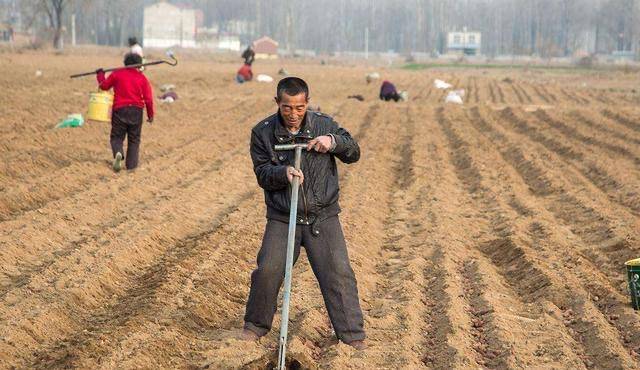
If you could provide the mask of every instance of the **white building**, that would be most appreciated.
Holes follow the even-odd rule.
[[[187,48],[192,48],[196,47],[196,10],[175,6],[166,2],[160,2],[155,4],[145,7],[144,11],[143,28],[143,43],[144,47],[150,47],[167,48],[177,46]]]
[[[461,32],[449,32],[447,39],[447,47],[448,53],[454,54],[473,55],[479,55],[481,48],[481,32],[467,31],[466,28]]]

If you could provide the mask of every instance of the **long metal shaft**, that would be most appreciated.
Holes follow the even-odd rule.
[[[300,183],[299,177],[294,177],[292,181],[292,187],[290,213],[288,235],[283,297],[279,344],[278,369],[284,370],[286,361],[286,349],[288,330],[289,312],[292,277],[292,273],[295,244],[298,198],[298,194]],[[304,145],[295,145],[295,162],[294,167],[299,171],[301,166],[301,155]],[[284,147],[280,150],[286,150]]]
[[[173,61],[169,61],[163,60],[149,62],[119,67],[115,67],[111,68],[103,69],[104,72],[109,72],[122,69],[138,68],[146,66],[149,66],[161,64],[168,64],[172,66],[177,65],[177,61],[175,58],[171,57]],[[96,74],[96,70],[91,72],[89,72],[71,75],[70,78],[76,78]]]

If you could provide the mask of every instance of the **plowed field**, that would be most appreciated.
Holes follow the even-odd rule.
[[[411,94],[408,102],[388,103],[377,100],[378,84],[366,85],[363,76],[374,68],[284,62],[286,69],[310,82],[312,100],[358,138],[363,158],[351,166],[340,165],[342,221],[363,307],[369,348],[360,352],[336,342],[314,275],[304,255],[295,266],[289,352],[292,365],[304,368],[410,369],[425,368],[640,368],[640,316],[630,307],[623,262],[640,256],[640,114],[637,76],[618,72],[490,70],[461,69],[414,71],[386,68],[377,71]],[[176,84],[179,101],[158,106],[155,123],[143,126],[140,168],[132,173],[113,173],[110,167],[109,124],[90,122],[79,128],[52,129],[67,114],[86,111],[89,92],[96,90],[93,77],[70,80],[67,75],[121,62],[118,52],[106,49],[103,54],[0,54],[0,154],[0,368],[268,368],[277,354],[278,315],[272,332],[255,344],[236,340],[265,223],[263,195],[255,181],[248,152],[250,128],[274,110],[274,83],[237,85],[232,79],[239,63],[222,63],[200,57],[185,57],[177,67],[150,67],[146,72],[158,94],[160,84]],[[444,105],[445,92],[432,87],[434,77],[466,89],[465,105]],[[277,76],[278,62],[257,62],[253,71]],[[365,102],[346,98],[352,94],[363,94]]]

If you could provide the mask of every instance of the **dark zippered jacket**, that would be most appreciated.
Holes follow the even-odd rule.
[[[304,143],[319,136],[332,135],[335,141],[335,146],[329,153],[321,153],[303,150],[301,164],[304,179],[299,195],[297,224],[310,224],[336,215],[341,211],[338,203],[339,195],[338,175],[336,157],[345,163],[354,163],[360,159],[360,150],[358,144],[346,130],[338,125],[331,117],[319,112],[308,111],[298,134],[293,135],[285,127],[279,112],[259,122],[252,130],[250,148],[250,152],[258,184],[264,191],[267,208],[267,218],[288,222],[291,199],[291,188],[287,178],[287,166],[294,166],[294,151],[275,151],[274,146],[279,144]]]

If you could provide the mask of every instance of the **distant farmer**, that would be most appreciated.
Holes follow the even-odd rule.
[[[143,117],[143,109],[146,105],[148,122],[152,124],[154,116],[152,88],[144,74],[136,68],[124,68],[112,72],[107,79],[102,69],[97,70],[97,78],[100,89],[105,90],[114,89],[114,98],[111,125],[110,142],[114,159],[113,168],[118,173],[122,168],[122,161],[124,157],[123,144],[125,137],[127,137],[126,168],[131,171],[136,168],[138,164],[139,150]],[[143,60],[138,54],[128,53],[124,59],[125,66],[140,64]]]
[[[394,100],[395,102],[399,101],[402,97],[398,93],[395,86],[390,82],[386,80],[382,83],[380,91],[380,99],[385,101]]]
[[[249,45],[242,54],[242,58],[244,58],[244,64],[251,65],[252,65],[253,62],[255,58],[255,53],[252,46],[250,45]]]
[[[338,203],[339,191],[336,158],[345,163],[353,163],[359,160],[360,154],[359,146],[349,133],[330,117],[322,113],[307,111],[309,100],[309,89],[304,80],[294,77],[286,77],[278,83],[275,100],[278,106],[278,112],[263,120],[252,129],[250,151],[258,184],[263,188],[267,210],[267,222],[261,248],[257,258],[257,267],[251,275],[251,286],[246,309],[242,338],[246,340],[256,340],[270,331],[277,304],[278,292],[283,282],[285,269],[290,203],[290,184],[295,176],[299,177],[302,184],[298,214],[294,263],[299,255],[300,247],[304,246],[310,263],[318,281],[330,319],[338,339],[358,349],[365,349],[363,322],[355,276],[350,264],[345,241],[338,215],[341,210]],[[301,172],[293,168],[294,152],[274,152],[274,144],[307,142],[307,149],[303,154]]]
[[[251,66],[250,64],[244,64],[238,71],[236,76],[236,80],[238,83],[242,83],[253,80],[253,75],[252,71]]]
[[[142,59],[144,56],[143,50],[141,46],[138,42],[136,37],[130,37],[129,39],[128,37],[128,42],[130,49],[130,53],[139,55]]]

